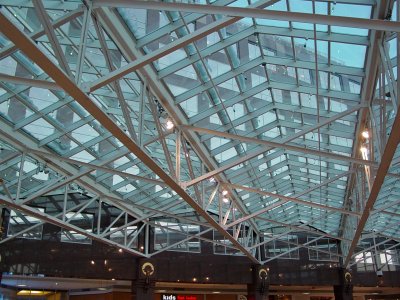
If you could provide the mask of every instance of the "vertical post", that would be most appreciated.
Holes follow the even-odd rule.
[[[387,128],[387,114],[386,101],[383,101],[382,108],[382,132],[384,145],[384,149],[385,149],[387,141],[386,126]]]
[[[203,180],[201,183],[201,205],[203,209],[207,210],[205,200],[205,185]],[[201,162],[201,174],[204,174],[205,172],[204,163]]]
[[[149,253],[150,242],[149,237],[150,239],[149,231],[150,227],[149,229],[149,225],[147,222],[145,230],[145,239],[144,243],[145,253],[147,256]]]
[[[129,214],[125,213],[125,222],[124,226],[125,224],[124,233],[124,246],[128,245],[127,244],[128,227],[129,226],[126,226],[128,222],[128,215]]]
[[[100,198],[98,201],[98,212],[97,227],[97,233],[99,236],[100,232],[101,222],[101,218],[102,202]]]
[[[369,106],[370,122],[370,128],[371,140],[377,139],[376,140],[374,143],[374,149],[377,149],[377,155],[378,157],[375,156],[375,159],[376,157],[379,162],[382,154],[382,150],[381,146],[380,137],[377,131],[377,126],[374,113],[372,107],[373,106]]]
[[[398,96],[397,97],[397,92],[394,74],[393,71],[393,65],[392,65],[386,41],[385,40],[382,44],[381,48],[384,56],[382,59],[385,69],[385,73],[388,80],[386,87],[389,89],[390,96],[395,114],[397,113],[397,106],[398,104],[396,100]]]
[[[20,165],[18,179],[17,189],[16,194],[15,202],[18,202],[20,197],[20,193],[21,187],[22,177],[24,165],[26,154],[24,151],[22,154]]]
[[[212,192],[207,203],[205,203],[204,208],[204,210],[207,210],[209,206],[214,200],[217,194],[219,188],[219,184],[217,184],[217,186],[215,188]]]
[[[69,184],[65,185],[64,193],[63,206],[63,210],[62,219],[64,223],[66,220],[67,200],[68,202],[68,185]]]
[[[266,260],[265,245],[263,242],[264,242],[264,237],[260,235],[259,237],[259,241],[261,245],[260,244],[258,251],[259,249],[259,253],[260,261],[262,261]]]
[[[383,101],[382,106],[382,123],[381,125],[382,135],[383,149],[385,149],[386,145],[386,101]],[[385,98],[386,94],[385,91],[386,81],[386,77],[384,72],[382,70],[382,83],[381,81],[382,87],[382,92],[384,96],[383,98]]]
[[[157,267],[154,261],[146,259],[137,259],[137,273],[136,280],[132,282],[132,289],[133,299],[140,300],[154,300],[154,294],[156,278]]]
[[[269,272],[267,267],[263,265],[253,265],[252,268],[252,283],[248,285],[247,289],[248,295],[248,299],[257,300],[266,300],[268,299],[269,289]]]
[[[160,137],[160,141],[166,161],[167,161],[168,170],[171,177],[175,177],[175,172],[173,164],[171,157],[171,153],[170,153],[166,143],[165,137],[163,133],[164,132],[159,117],[160,117],[160,113],[158,104],[156,104],[156,99],[148,90],[148,102],[151,112],[153,116],[154,122],[156,126],[157,131]]]
[[[222,224],[223,219],[222,214],[222,198],[220,194],[221,193],[218,193],[218,197],[219,213],[219,224]]]
[[[353,291],[352,278],[350,273],[344,269],[342,268],[343,269],[339,269],[338,276],[338,284],[334,286],[334,290],[335,300],[352,300],[353,298]]]
[[[180,180],[181,158],[181,131],[178,129],[176,132],[176,171],[176,180],[179,184]]]
[[[370,167],[366,165],[364,167],[365,176],[368,186],[369,192],[371,189],[371,180]],[[370,153],[371,149],[370,143],[368,140],[368,147],[363,146],[362,151],[361,149],[363,159],[366,160],[370,160],[370,157],[367,155]]]
[[[371,129],[369,129],[373,127],[372,126],[371,117],[373,117],[372,115],[370,118],[367,123],[368,124],[367,127],[369,132],[369,136],[368,140],[369,144],[369,151],[370,155],[369,159],[372,161],[375,161],[376,157],[375,156],[375,143],[373,134]],[[371,168],[371,175],[373,171],[373,168]]]
[[[374,249],[374,255],[371,254],[373,261],[374,264],[376,269],[377,275],[380,276],[382,274],[381,271],[382,266],[381,265],[380,257],[377,246],[375,235],[375,233],[373,233],[373,237]],[[372,251],[371,252],[372,254]]]
[[[5,206],[1,205],[0,206],[0,240],[3,240],[3,236],[5,236],[4,227],[5,229],[4,223],[4,219],[6,211],[6,210]],[[0,273],[0,285],[1,283],[1,277],[2,273]]]
[[[397,97],[396,102],[399,107],[400,104],[400,82],[399,84],[400,76],[400,32],[397,32],[397,79],[396,83],[397,87]],[[397,21],[400,21],[400,0],[397,0]]]
[[[233,209],[233,202],[231,201],[230,205],[226,212],[222,222],[223,222],[222,225],[226,225],[227,222],[230,214]]]
[[[380,125],[381,143],[381,148],[383,149],[385,148],[386,140],[386,134],[384,128],[384,119],[383,106],[384,104],[383,102],[380,107]],[[382,63],[381,64],[380,89],[381,90],[382,100],[383,98],[385,103],[386,100],[385,93],[384,85],[385,87],[385,78]]]
[[[143,83],[141,86],[140,105],[139,110],[139,146],[142,147],[143,147],[143,142],[144,128],[143,123],[144,125],[144,111],[145,103],[146,85]]]
[[[78,56],[76,72],[75,77],[76,75],[76,82],[79,86],[81,83],[82,75],[84,62],[85,60],[86,45],[87,41],[88,40],[87,35],[91,13],[92,6],[92,2],[88,2],[89,7],[85,7],[83,18],[81,35]]]

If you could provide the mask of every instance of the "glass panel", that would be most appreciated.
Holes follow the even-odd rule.
[[[343,65],[351,67],[364,68],[366,50],[366,46],[340,43],[336,42],[330,43],[331,49],[330,47],[331,53],[331,63],[335,65]]]
[[[76,226],[85,231],[92,234],[93,228],[93,214],[79,213],[70,212],[66,214],[66,220],[72,225]],[[72,230],[61,229],[61,239],[60,237],[61,242],[65,242],[85,244],[90,244],[93,242],[90,238],[79,232]]]
[[[331,5],[331,15],[334,16],[352,17],[359,18],[370,19],[372,15],[372,7],[364,5],[356,5],[344,3],[336,3]],[[339,33],[366,36],[368,35],[368,30],[366,29],[353,28],[349,27],[331,26],[332,32]]]
[[[299,248],[297,247],[298,241],[298,236],[291,235],[289,236],[285,236],[264,245],[265,249],[266,257],[274,257],[282,259],[299,259]],[[268,241],[268,236],[264,238]]]
[[[279,27],[283,27],[288,28],[289,26],[289,22],[285,21],[281,21],[264,19],[255,19],[257,24],[261,25],[274,26]],[[266,10],[279,11],[285,11],[289,10],[287,8],[286,1],[280,1],[276,3],[267,7]]]
[[[227,255],[238,255],[240,256],[244,254],[235,248],[234,248],[231,242],[227,239],[220,233],[216,231],[213,231],[213,240],[215,243],[213,246],[214,250],[214,254]]]
[[[17,211],[11,210],[10,213],[10,219],[9,219],[7,235],[8,237],[17,236],[18,238],[22,238],[40,240],[42,239],[43,224],[40,220],[36,218],[22,213]],[[38,207],[38,211],[43,212],[46,210]],[[24,233],[17,234],[21,232]],[[32,227],[32,229],[28,229]]]
[[[328,261],[337,262],[339,261],[338,250],[338,245],[336,241],[325,238],[318,239],[317,241],[311,242],[315,237],[308,236],[307,239],[309,243],[308,246],[313,247],[308,249],[309,257],[310,260],[321,261]]]
[[[188,239],[188,235],[194,235],[200,233],[200,226],[196,225],[181,224],[177,223],[169,222],[156,222],[156,226],[155,231],[154,244],[155,250],[161,250],[167,247],[169,251],[190,252],[200,253],[200,240],[195,238]]]

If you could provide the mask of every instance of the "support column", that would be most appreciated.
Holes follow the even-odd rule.
[[[156,278],[156,269],[154,261],[147,259],[138,259],[137,270],[137,276],[135,281],[132,281],[132,300],[154,300],[154,293]]]
[[[6,208],[1,205],[0,206],[0,240],[2,240],[6,235],[5,228],[5,224],[4,220],[6,212]],[[1,256],[0,258],[0,263],[1,261]],[[1,178],[0,180],[1,182]],[[1,277],[1,273],[0,275]]]
[[[252,284],[249,284],[247,289],[248,295],[248,300],[266,300],[268,299],[269,289],[269,275],[267,266],[253,265],[252,270]]]
[[[350,273],[347,270],[343,269],[339,269],[338,274],[339,278],[338,281],[339,285],[334,285],[334,290],[335,300],[352,300],[353,298],[353,290],[352,277]]]

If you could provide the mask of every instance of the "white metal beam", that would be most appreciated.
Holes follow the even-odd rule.
[[[157,185],[165,186],[165,183],[159,180],[145,177],[132,174],[127,172],[119,171],[116,169],[111,169],[107,167],[103,167],[105,163],[100,164],[87,163],[66,157],[64,157],[54,154],[36,150],[35,149],[27,148],[28,153],[33,153],[45,159],[50,157],[55,160],[66,162],[77,165],[84,166],[91,169],[98,170],[106,172],[135,180],[151,183]]]
[[[281,148],[295,152],[299,152],[307,154],[311,154],[320,157],[325,157],[340,161],[349,162],[357,164],[370,166],[374,166],[377,164],[375,162],[363,159],[360,159],[343,155],[313,149],[309,148],[304,148],[299,146],[295,146],[284,143],[279,143],[255,138],[232,134],[225,132],[192,126],[185,125],[181,125],[180,128],[184,130],[188,130],[206,134],[214,136],[218,136],[233,140],[237,140],[242,141],[248,143],[253,143],[268,146],[274,148]],[[191,185],[190,181],[188,185]]]
[[[348,171],[329,179],[306,190],[295,194],[292,198],[298,198],[311,192],[319,188],[335,181],[345,176],[351,175],[352,171]],[[284,201],[282,202],[277,202],[259,211],[249,215],[243,217],[235,221],[228,225],[228,227],[238,224],[239,222],[243,222],[250,218],[252,218],[255,213],[254,217],[268,211],[274,207],[285,203],[289,201]],[[279,198],[279,195],[275,194],[273,194],[272,198]],[[260,191],[262,191],[261,188]]]
[[[222,41],[199,51],[200,55],[196,53],[176,63],[170,65],[159,71],[159,77],[164,78],[200,60],[200,56],[205,57],[216,52],[215,49],[223,49],[234,42],[236,43],[245,38],[248,37],[242,33],[238,33],[238,37],[233,35]],[[315,68],[309,62],[297,60],[290,58],[271,56],[265,56],[256,58],[245,64],[240,68],[240,72],[244,72],[263,64],[276,65],[295,68],[310,69]],[[359,68],[343,66],[328,65],[323,63],[319,63],[318,67],[320,71],[363,77],[365,73],[363,69]],[[278,88],[281,85],[275,85],[271,82],[269,82],[269,86]],[[252,34],[258,32],[254,29]],[[224,80],[227,76],[227,75],[223,76]],[[258,26],[256,30],[260,30]],[[220,48],[216,46],[221,45]],[[223,79],[219,81],[223,82]]]
[[[53,82],[38,79],[22,78],[24,77],[13,76],[5,74],[0,74],[0,81],[8,82],[13,84],[20,85],[36,87],[43,88],[43,89],[56,90],[60,91],[62,90],[58,85]]]
[[[282,201],[276,203],[250,215],[254,217],[268,211],[272,208],[283,204],[287,202],[292,202],[304,205],[305,206],[313,207],[325,210],[333,211],[348,215],[359,216],[359,213],[335,207],[324,205],[317,203],[303,200],[298,198],[281,195],[273,193],[256,188],[252,188],[245,186],[234,184],[229,184],[232,188],[237,189],[244,190],[250,192],[259,194],[265,196],[269,196],[269,197],[281,199]],[[229,225],[232,226],[241,221],[237,220]]]
[[[239,17],[267,19],[283,21],[290,21],[317,24],[321,24],[357,28],[361,28],[384,31],[400,32],[400,22],[389,22],[384,20],[372,19],[365,19],[350,17],[344,17],[328,15],[315,14],[292,12],[284,11],[266,10],[255,8],[246,8],[226,6],[221,6],[197,4],[179,3],[152,1],[146,1],[138,0],[134,1],[126,0],[93,0],[93,7],[103,7],[107,6],[114,7],[120,7],[146,9],[187,12],[191,13],[214,14]]]

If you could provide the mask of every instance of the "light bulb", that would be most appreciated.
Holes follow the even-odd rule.
[[[227,190],[223,190],[222,193],[223,196],[225,196],[229,193],[228,192]]]
[[[229,199],[225,197],[226,198],[224,198],[221,200],[225,203],[229,203]]]
[[[367,139],[371,136],[369,136],[369,131],[368,130],[364,130],[362,133],[362,137],[365,137],[363,138]]]
[[[171,120],[167,120],[166,124],[166,128],[169,130],[173,128],[174,128],[174,124]]]

